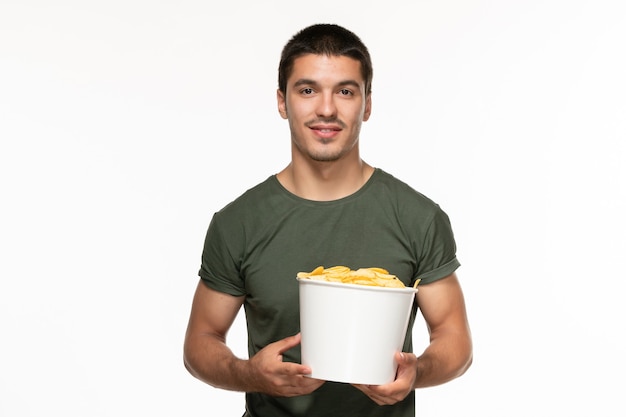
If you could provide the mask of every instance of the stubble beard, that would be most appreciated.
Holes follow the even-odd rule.
[[[303,142],[292,136],[292,141],[293,143],[300,153],[309,159],[316,162],[334,162],[339,160],[354,149],[358,142],[358,137],[360,132],[359,128],[356,133],[357,137],[351,141],[350,145],[346,147],[336,148],[332,146],[336,139],[329,139],[319,138],[317,144],[322,146],[321,150],[317,145],[314,149],[301,146]],[[319,119],[310,121],[304,124],[310,126],[316,123],[335,123],[340,125],[344,130],[348,126],[341,120],[334,118],[330,119]]]
[[[296,141],[296,146],[303,155],[316,162],[335,162],[341,159],[346,155],[351,152],[358,143],[358,139],[352,141],[351,146],[338,148],[332,146],[334,141],[330,140],[324,140],[319,142],[319,145],[322,145],[322,149],[319,149],[319,146],[314,149],[308,148],[304,148],[298,146]]]

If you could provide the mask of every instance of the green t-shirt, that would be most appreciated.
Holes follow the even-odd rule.
[[[268,344],[299,332],[299,310],[297,272],[310,271],[321,265],[327,267],[341,265],[356,269],[363,267],[382,267],[411,287],[418,277],[422,286],[449,275],[459,267],[454,238],[448,217],[437,204],[381,169],[376,169],[367,183],[354,194],[338,200],[321,202],[302,199],[287,191],[274,175],[248,191],[214,215],[207,232],[199,275],[209,288],[235,296],[245,296],[244,306],[248,333],[248,349],[250,357]],[[246,393],[246,416],[259,417],[404,416],[414,416],[414,392],[397,405],[380,407],[349,384],[327,382],[312,394],[291,398],[277,398],[257,393]],[[417,309],[414,304],[403,349],[412,352],[411,333]],[[299,346],[284,353],[284,360],[300,363],[300,350]]]

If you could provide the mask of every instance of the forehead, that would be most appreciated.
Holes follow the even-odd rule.
[[[361,70],[361,64],[358,60],[345,56],[307,54],[299,57],[294,60],[292,70],[288,80],[288,84],[292,85],[300,80],[310,80],[319,83],[340,83],[350,81],[363,85],[364,81]]]

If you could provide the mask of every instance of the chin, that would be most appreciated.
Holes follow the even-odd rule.
[[[319,153],[317,154],[309,154],[309,158],[315,161],[320,162],[331,162],[338,161],[344,155],[340,153]]]

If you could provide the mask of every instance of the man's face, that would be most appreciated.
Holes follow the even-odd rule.
[[[277,95],[279,112],[283,118],[288,120],[291,132],[293,156],[316,161],[337,161],[357,148],[361,124],[369,118],[371,109],[371,97],[365,94],[365,83],[361,74],[359,61],[345,56],[332,56],[308,54],[297,58],[294,62],[293,69],[287,81],[285,95],[279,90]]]

